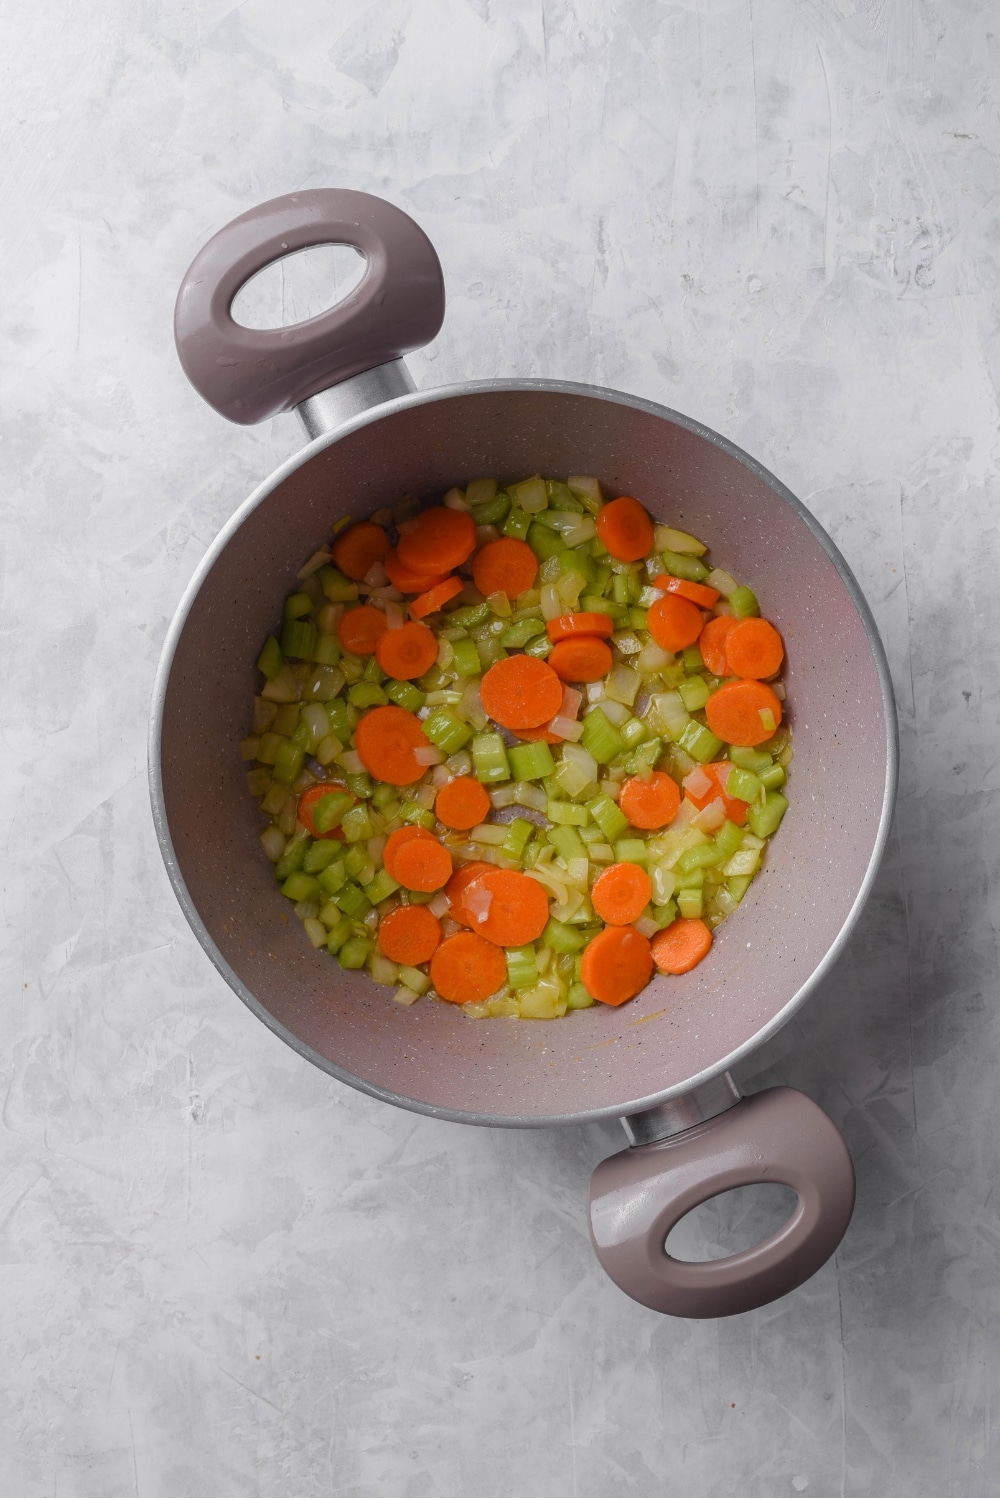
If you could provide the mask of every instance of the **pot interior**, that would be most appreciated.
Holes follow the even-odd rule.
[[[786,1020],[851,922],[881,849],[894,771],[894,729],[877,640],[820,531],[781,487],[693,423],[619,398],[525,386],[428,396],[368,422],[310,455],[253,504],[221,550],[207,560],[178,637],[164,690],[161,745],[163,812],[174,850],[167,862],[188,915],[214,961],[259,1017],[316,1064],[366,1090],[430,1112],[500,1123],[534,1123],[566,1116],[595,1117],[668,1096],[723,1065]],[[237,743],[247,733],[258,676],[254,662],[300,566],[345,511],[359,518],[410,493],[424,499],[483,474],[510,481],[533,474],[596,473],[607,495],[634,494],[655,517],[703,537],[717,562],[751,585],[784,639],[795,758],[789,776],[790,808],[760,873],[737,912],[720,925],[709,957],[686,977],[657,976],[639,997],[619,1009],[599,1005],[552,1022],[468,1019],[452,1006],[425,1000],[401,1009],[386,990],[313,949],[276,885],[258,837],[263,821],[247,792]]]

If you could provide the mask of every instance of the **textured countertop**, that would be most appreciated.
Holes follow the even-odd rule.
[[[1000,1489],[997,1142],[998,713],[997,444],[1000,47],[988,7],[951,0],[680,0],[341,0],[135,0],[69,7],[39,0],[0,17],[2,168],[3,825],[6,837],[0,1114],[0,1492],[6,1495],[996,1495]],[[501,375],[542,375],[611,385],[680,409],[737,441],[799,494],[840,544],[879,618],[898,694],[903,768],[895,831],[872,898],[838,966],[793,1023],[737,1072],[745,1090],[783,1081],[806,1089],[841,1125],[858,1164],[858,1208],[839,1253],[807,1286],[761,1311],[713,1323],[672,1321],[628,1301],[599,1271],[587,1238],[584,1196],[593,1165],[624,1143],[617,1125],[502,1133],[406,1114],[337,1084],[282,1045],[232,995],[188,930],[167,882],[148,811],[145,739],[153,674],[169,618],[201,555],[240,499],[302,442],[294,416],[241,430],[202,405],[175,362],[170,323],[178,279],[206,236],[253,203],[292,189],[334,184],[383,194],[418,219],[442,256],[450,303],[443,333],[409,363],[419,386]],[[700,1238],[728,1245],[763,1209],[703,1210]]]

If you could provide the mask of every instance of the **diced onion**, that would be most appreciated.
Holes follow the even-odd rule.
[[[401,603],[394,601],[387,601],[385,605],[386,624],[389,630],[397,630],[401,628],[404,622],[404,613]]]
[[[737,581],[730,575],[720,568],[715,568],[708,575],[705,581],[708,586],[717,590],[723,597],[728,598],[738,587]]]
[[[505,841],[509,830],[502,824],[479,824],[470,831],[469,837],[472,841],[483,844],[499,846]]]
[[[633,924],[635,929],[648,939],[651,939],[660,929],[660,924],[654,919],[650,917],[641,917]]]
[[[569,893],[567,885],[552,871],[545,865],[536,864],[527,874],[556,896],[557,900],[563,903],[567,901]]]
[[[337,758],[338,762],[347,774],[362,774],[366,769],[358,753],[352,750],[343,750]]]
[[[426,767],[437,766],[443,763],[445,756],[436,746],[431,745],[426,747],[420,746],[415,747],[413,753],[415,761],[420,765]]]
[[[785,701],[787,695],[785,687],[782,682],[775,682],[770,684],[772,690],[780,701]]]
[[[601,710],[612,724],[616,726],[622,725],[632,716],[628,707],[615,699],[607,697],[600,702]]]
[[[443,890],[436,893],[427,905],[432,914],[439,919],[445,915],[450,909],[450,900]]]
[[[544,584],[540,592],[540,607],[542,615],[545,620],[555,619],[564,612],[563,604],[554,585],[550,584]]]
[[[389,580],[381,561],[375,561],[364,577],[364,582],[372,589],[382,589],[388,584]]]
[[[558,714],[550,722],[548,726],[552,733],[559,735],[564,740],[574,742],[582,738],[584,727],[580,721],[575,719],[568,719]]]
[[[504,591],[498,591],[487,596],[486,601],[494,614],[502,618],[509,618],[512,612],[511,602]]]
[[[565,545],[569,549],[579,546],[593,538],[596,534],[596,526],[594,520],[590,517],[578,517],[575,525],[563,533],[563,538]]]
[[[413,793],[411,800],[419,806],[426,810],[433,808],[436,792],[433,786],[424,784],[417,787]]]
[[[391,998],[397,1003],[403,1006],[410,1006],[420,998],[416,992],[404,985],[397,989]]]
[[[322,547],[315,552],[297,573],[297,578],[301,581],[311,576],[324,566],[330,563],[332,555],[327,547]]]
[[[697,767],[685,777],[682,784],[683,790],[694,798],[701,798],[708,794],[713,788],[714,784],[701,765]]]
[[[286,841],[285,837],[275,825],[271,824],[263,830],[260,836],[261,842],[269,859],[274,863],[279,859],[284,851]]]
[[[500,810],[513,805],[518,801],[516,783],[508,782],[495,788],[488,793],[491,803],[494,809]]]
[[[452,775],[446,764],[436,764],[432,772],[432,781],[435,788],[439,790],[453,779]]]
[[[598,780],[598,763],[591,753],[582,745],[571,742],[565,746],[562,752],[562,761],[572,765],[582,779],[582,786]]]
[[[459,511],[469,511],[470,507],[467,502],[464,492],[455,486],[447,492],[443,498],[443,505],[448,508]]]
[[[726,819],[725,805],[721,797],[717,797],[698,813],[693,820],[693,825],[705,832],[713,832],[722,826]]]

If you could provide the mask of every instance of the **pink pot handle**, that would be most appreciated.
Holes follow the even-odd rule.
[[[633,1299],[657,1311],[690,1318],[722,1317],[760,1307],[794,1289],[815,1273],[838,1247],[850,1220],[855,1200],[855,1174],[849,1151],[839,1131],[817,1105],[797,1090],[778,1086],[744,1099],[723,1113],[666,1140],[628,1149],[602,1162],[592,1175],[589,1202],[591,1236],[597,1256],[613,1281]],[[711,1262],[682,1262],[665,1253],[665,1239],[676,1224],[694,1207],[729,1189],[759,1183],[782,1183],[797,1191],[799,1201],[789,1220],[778,1232],[751,1249]]]
[[[405,213],[376,196],[347,190],[315,189],[277,197],[237,217],[216,234],[195,257],[182,282],[175,309],[175,339],[182,366],[193,385],[210,405],[233,422],[251,424],[289,409],[318,392],[396,358],[436,337],[444,317],[444,284],[439,260],[427,236]],[[233,321],[230,309],[237,292],[259,270],[290,253],[320,244],[347,244],[362,252],[368,263],[362,280],[347,297],[319,316],[287,328],[260,330],[244,328]]]

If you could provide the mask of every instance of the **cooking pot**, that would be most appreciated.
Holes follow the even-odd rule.
[[[870,611],[837,547],[784,485],[727,440],[685,415],[613,390],[547,379],[488,380],[416,392],[401,357],[437,334],[445,308],[438,256],[416,223],[388,203],[363,193],[318,189],[277,198],[234,219],[198,253],[179,290],[174,330],[181,361],[194,386],[223,416],[244,424],[296,408],[312,441],[251,493],[208,550],[169,628],[155,687],[149,752],[153,810],[163,856],[182,909],[209,957],[247,1006],[295,1051],[338,1079],[384,1101],[451,1121],[510,1128],[621,1119],[630,1145],[597,1167],[589,1195],[594,1250],[619,1288],[653,1309],[690,1318],[727,1315],[764,1304],[806,1280],[836,1249],[853,1211],[855,1174],[846,1144],[826,1115],[801,1092],[777,1087],[742,1100],[728,1072],[790,1019],[838,958],[870,889],[887,838],[897,779],[896,726],[887,664]],[[258,682],[255,660],[298,569],[342,515],[362,517],[408,493],[426,500],[484,474],[511,480],[534,474],[594,473],[607,495],[636,495],[654,517],[708,539],[728,569],[751,583],[786,642],[788,699],[795,748],[786,818],[741,906],[717,931],[709,957],[684,977],[659,976],[621,1009],[598,1005],[555,1021],[470,1020],[455,1006],[427,1001],[401,1009],[388,991],[311,947],[275,886],[238,752]],[[279,257],[318,244],[353,245],[368,262],[361,283],[333,309],[292,328],[250,331],[232,321],[232,299],[249,278]],[[669,1230],[694,1206],[732,1187],[777,1181],[796,1190],[797,1204],[782,1229],[748,1251],[704,1264],[678,1261],[664,1249]]]

